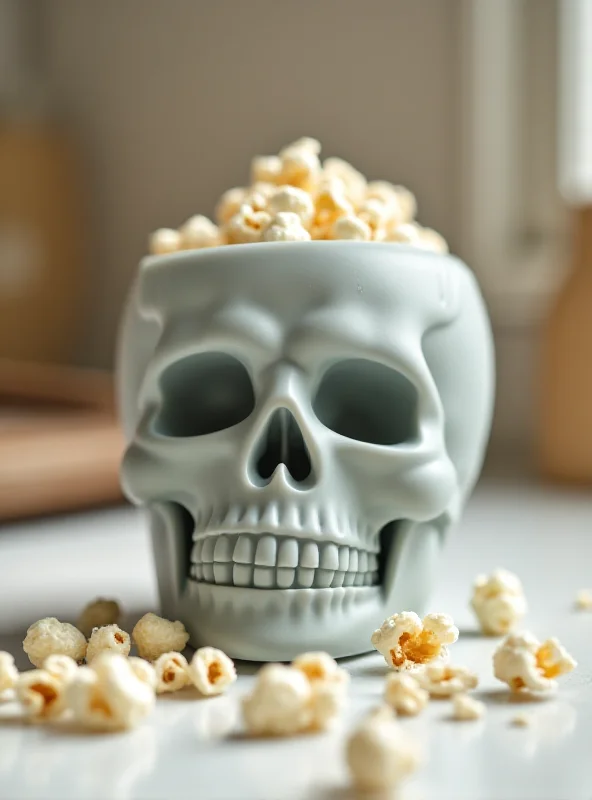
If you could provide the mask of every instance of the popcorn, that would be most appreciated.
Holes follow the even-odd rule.
[[[182,622],[178,621],[173,622],[158,616],[153,613],[147,613],[137,622],[132,632],[132,637],[137,647],[140,656],[150,661],[156,660],[160,655],[172,651],[181,652],[186,646],[189,636]]]
[[[458,693],[453,698],[453,718],[460,721],[470,721],[477,720],[483,717],[486,710],[485,706],[482,702],[478,701],[463,693]]]
[[[275,241],[303,241],[310,240],[310,234],[303,226],[300,218],[296,213],[288,212],[278,212],[272,219],[269,225],[263,235],[263,240],[268,242]]]
[[[76,626],[87,638],[91,635],[93,629],[104,626],[118,623],[121,615],[120,607],[116,601],[98,597],[84,608],[79,617]]]
[[[0,651],[0,695],[5,691],[14,687],[18,679],[19,674],[15,664],[13,656],[9,653],[5,651]]]
[[[494,675],[501,681],[507,683],[513,692],[525,689],[535,692],[550,692],[557,688],[557,684],[554,678],[572,671],[578,664],[569,654],[556,638],[549,639],[542,644],[529,632],[509,635],[499,646],[493,656]]]
[[[418,745],[400,725],[389,708],[385,707],[372,711],[348,739],[346,752],[348,765],[353,783],[359,789],[365,791],[382,791],[395,788],[405,779],[419,768],[421,757]]]
[[[476,688],[478,684],[478,677],[465,667],[456,665],[436,664],[428,664],[414,674],[420,686],[432,696],[439,697],[447,697]]]
[[[352,214],[348,214],[341,217],[334,222],[331,231],[331,238],[336,240],[343,239],[369,241],[372,237],[372,230],[366,221]]]
[[[342,182],[348,200],[356,206],[360,205],[365,200],[367,184],[366,178],[348,162],[340,158],[331,157],[325,160],[323,164],[323,177],[328,178],[335,178]]]
[[[417,205],[415,197],[409,190],[402,186],[394,185],[386,181],[372,181],[367,184],[366,197],[379,199],[383,202],[393,206],[393,210],[397,208],[397,213],[392,215],[397,219],[397,224],[404,224],[412,221],[416,215],[417,211]]]
[[[181,249],[181,235],[177,230],[166,228],[161,228],[152,233],[149,239],[149,252],[154,255],[163,255],[176,252]]]
[[[252,206],[245,203],[241,206],[239,210],[227,223],[225,230],[230,244],[251,243],[255,243],[262,240],[263,234],[271,222],[271,215],[265,211],[255,211]]]
[[[248,732],[255,735],[287,736],[297,734],[309,729],[312,723],[312,717],[310,705],[312,696],[312,687],[304,672],[293,667],[276,664],[268,664],[258,671],[255,685],[250,695],[243,698],[242,703],[243,718]]]
[[[114,624],[94,629],[89,640],[87,649],[86,658],[87,663],[91,663],[98,654],[107,650],[120,653],[125,656],[128,656],[131,648],[130,635]]]
[[[33,669],[20,674],[15,686],[17,698],[20,702],[26,715],[31,718],[48,718],[60,715],[64,711],[63,696],[64,683],[44,669]]]
[[[86,727],[99,730],[123,730],[135,727],[153,710],[155,699],[154,691],[152,687],[137,677],[133,667],[125,657],[117,653],[107,651],[100,654],[93,660],[92,666],[80,668],[75,678],[65,688],[65,701],[73,713],[75,720]]]
[[[158,682],[157,674],[153,665],[149,662],[142,658],[133,656],[128,658],[128,663],[131,667],[134,673],[138,679],[152,688],[155,689]]]
[[[528,727],[531,723],[531,719],[528,715],[524,714],[519,714],[510,719],[510,724],[515,727]]]
[[[385,692],[385,699],[388,705],[401,716],[414,716],[424,709],[428,702],[429,698],[429,694],[425,689],[421,688],[417,680],[409,674],[401,673],[392,673],[387,676]]]
[[[587,589],[582,589],[577,592],[575,603],[576,607],[581,610],[592,610],[592,591]]]
[[[399,670],[407,670],[447,656],[447,645],[454,643],[458,638],[459,633],[451,617],[445,614],[427,614],[422,621],[415,612],[401,612],[386,619],[380,628],[374,631],[371,638],[371,643],[383,656],[389,666]]]
[[[217,246],[223,243],[219,228],[213,222],[203,215],[195,215],[185,222],[180,230],[181,244],[181,249],[197,249]]]
[[[236,672],[233,661],[222,651],[211,647],[203,647],[196,651],[188,667],[189,676],[191,681],[202,694],[209,696],[221,694],[236,680]]]
[[[67,655],[80,663],[86,655],[87,641],[83,634],[71,624],[61,622],[55,618],[50,617],[39,620],[29,627],[23,645],[24,650],[32,664],[36,667],[41,667],[46,657],[52,654],[60,654]]]
[[[471,604],[477,616],[483,633],[487,635],[505,635],[516,627],[526,612],[527,606],[521,582],[515,574],[503,569],[497,569],[490,576],[480,575],[475,579]]]
[[[78,664],[70,657],[65,655],[53,654],[46,658],[43,664],[43,669],[53,677],[63,686],[70,682],[75,676],[78,670]]]
[[[314,205],[312,199],[308,193],[296,187],[290,186],[281,186],[274,191],[269,198],[267,205],[267,211],[274,216],[280,212],[291,212],[298,215],[302,226],[306,227],[311,223],[314,212]]]
[[[289,184],[310,191],[314,189],[321,171],[321,166],[318,154],[320,150],[320,143],[313,139],[305,137],[293,143],[280,151],[279,157],[281,161],[281,171],[278,183]]]
[[[177,691],[186,686],[191,682],[188,672],[188,663],[184,656],[177,652],[171,652],[161,655],[154,663],[153,668],[156,674],[156,693],[158,694]]]
[[[311,716],[309,725],[310,729],[324,730],[340,715],[345,703],[345,692],[349,679],[349,674],[338,666],[336,661],[325,652],[310,652],[299,655],[292,663],[292,667],[302,672],[307,678],[312,690],[312,694],[309,702]]]
[[[184,250],[217,246],[263,242],[322,240],[394,241],[440,253],[448,252],[447,244],[441,235],[428,228],[424,228],[415,221],[417,206],[414,195],[406,188],[381,180],[367,182],[366,177],[342,158],[326,158],[321,166],[320,157],[321,145],[315,138],[303,137],[280,150],[278,155],[255,156],[251,162],[251,185],[246,187],[234,187],[224,192],[215,208],[216,224],[203,215],[194,215],[178,230],[163,227],[152,234],[149,247],[152,254],[166,254]],[[279,214],[297,214],[300,219],[299,227],[281,220]]]
[[[278,183],[282,172],[282,161],[280,157],[276,156],[257,156],[252,159],[251,166],[251,179],[252,183],[261,182],[274,183]]]
[[[225,225],[237,213],[245,202],[248,190],[241,187],[236,187],[228,190],[222,195],[215,209],[215,217],[219,225]]]

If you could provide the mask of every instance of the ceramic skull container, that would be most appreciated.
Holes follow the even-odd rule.
[[[322,241],[240,245],[148,258],[141,264],[122,325],[119,358],[120,406],[128,443],[121,473],[127,496],[148,510],[163,615],[184,621],[194,645],[216,645],[234,657],[255,660],[288,660],[304,650],[323,649],[337,657],[368,651],[371,631],[396,610],[423,611],[437,575],[441,548],[478,475],[490,425],[493,391],[492,345],[488,319],[473,275],[460,260],[396,244]]]

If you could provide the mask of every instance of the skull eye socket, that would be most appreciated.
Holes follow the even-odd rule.
[[[251,414],[255,403],[253,388],[250,377],[244,365],[234,357],[224,353],[214,352],[188,356],[168,367],[160,378],[162,405],[154,424],[156,434],[172,437],[192,437],[205,435],[224,430],[240,423]]]
[[[417,414],[418,400],[416,388],[406,376],[382,364],[364,359],[347,359],[332,365],[323,376],[313,403],[313,408],[319,420],[332,431],[353,440],[380,445],[395,445],[412,440],[417,434]]]

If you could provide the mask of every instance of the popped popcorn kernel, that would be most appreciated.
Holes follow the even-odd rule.
[[[517,727],[526,727],[530,726],[531,722],[531,717],[525,714],[519,714],[515,716],[510,720],[510,725]]]
[[[385,691],[385,701],[398,715],[405,716],[415,716],[421,712],[427,705],[429,698],[429,693],[419,685],[418,681],[411,674],[401,673],[392,673],[387,676]]]
[[[372,237],[372,230],[368,224],[362,219],[352,214],[348,214],[341,217],[335,221],[331,229],[331,238],[337,240],[354,240],[369,241]]]
[[[155,255],[162,255],[174,253],[181,249],[181,234],[176,230],[168,228],[162,228],[153,232],[149,238],[149,253]]]
[[[252,183],[262,182],[269,183],[278,183],[282,172],[282,159],[278,156],[255,156],[251,162],[251,179]]]
[[[433,697],[447,697],[476,688],[478,684],[478,676],[465,667],[456,665],[438,664],[428,664],[414,674],[420,686],[424,689]]]
[[[314,189],[321,171],[321,166],[318,154],[321,145],[313,139],[303,138],[282,149],[279,155],[281,162],[281,171],[278,183],[287,184],[309,191]]]
[[[291,212],[298,215],[302,226],[307,227],[311,223],[314,212],[314,204],[310,195],[303,190],[292,186],[280,186],[270,195],[267,205],[267,210],[270,214],[275,215],[281,212]]]
[[[323,163],[323,178],[336,178],[343,184],[344,190],[348,200],[356,207],[362,203],[366,195],[367,184],[365,176],[353,167],[350,163],[343,159],[335,157],[329,157]]]
[[[149,611],[136,624],[132,632],[132,638],[137,647],[139,656],[149,661],[155,661],[160,655],[172,651],[181,652],[187,644],[189,635],[182,622],[167,620]]]
[[[453,696],[453,711],[452,715],[454,719],[461,721],[472,721],[480,719],[484,716],[486,709],[485,705],[481,702],[463,693],[460,693]]]
[[[443,254],[449,252],[448,244],[447,243],[443,236],[433,229],[426,227],[420,228],[419,246],[424,249]]]
[[[268,664],[260,669],[256,677],[256,681],[251,693],[242,699],[242,713],[246,729],[251,735],[287,736],[300,733],[310,728],[312,720],[310,705],[312,690],[310,682],[302,671],[293,667],[276,664]]]
[[[577,592],[575,603],[577,609],[587,611],[592,609],[592,590],[586,589],[582,589]]]
[[[383,655],[387,664],[397,670],[408,670],[447,656],[447,646],[457,640],[459,633],[450,616],[445,614],[427,614],[422,621],[415,612],[401,612],[386,619],[380,628],[373,632],[370,643]]]
[[[315,198],[315,213],[311,229],[312,237],[318,239],[326,239],[330,237],[333,226],[340,217],[353,214],[354,208],[346,196],[343,183],[338,179],[323,182],[318,191]]]
[[[373,239],[380,240],[385,240],[388,234],[388,229],[393,220],[393,212],[391,206],[376,198],[369,198],[362,203],[358,210],[358,217],[367,224],[371,231]]]
[[[121,616],[121,610],[119,605],[116,601],[99,597],[91,602],[84,608],[79,617],[76,626],[88,639],[92,633],[93,629],[109,625],[118,623]]]
[[[412,222],[417,213],[417,204],[416,199],[412,192],[402,186],[379,180],[369,182],[367,186],[366,196],[369,198],[376,198],[397,208],[397,214],[393,214],[398,224],[403,224]]]
[[[571,657],[555,637],[550,639],[541,644],[530,632],[509,635],[495,651],[493,657],[494,675],[501,681],[507,683],[511,690],[515,692],[525,689],[534,692],[549,692],[557,689],[556,677],[571,671],[577,666],[577,662]]]
[[[86,658],[87,663],[90,663],[98,654],[107,650],[120,653],[125,656],[129,655],[131,647],[131,643],[129,634],[121,629],[118,625],[114,624],[94,629],[89,640],[87,649]]]
[[[271,197],[277,188],[275,185],[263,182],[258,182],[251,186],[246,196],[243,204],[250,206],[255,211],[267,211],[268,204]]]
[[[419,246],[421,242],[421,231],[419,225],[414,222],[408,222],[393,227],[387,234],[384,241],[397,242],[403,244],[408,244],[414,246]]]
[[[225,225],[240,209],[245,202],[248,190],[242,187],[234,187],[224,192],[215,208],[215,218],[219,225]]]
[[[134,656],[130,656],[128,659],[128,663],[138,679],[152,688],[155,689],[158,682],[157,674],[153,665],[148,661],[142,658]]]
[[[21,704],[26,715],[30,718],[42,719],[59,716],[64,710],[63,697],[64,684],[57,678],[44,669],[33,669],[20,674],[15,686],[17,698]]]
[[[229,244],[254,243],[262,240],[263,234],[271,222],[271,215],[265,211],[255,211],[251,205],[243,204],[238,211],[228,222],[225,229]]]
[[[79,668],[77,662],[68,656],[59,654],[52,654],[45,659],[42,668],[52,676],[63,686],[70,682],[76,674]]]
[[[155,699],[154,691],[152,687],[137,677],[133,667],[125,657],[111,651],[104,651],[94,659],[91,666],[80,668],[75,678],[65,688],[65,701],[72,712],[75,720],[86,727],[98,730],[123,730],[135,727],[153,710]]]
[[[503,569],[497,569],[490,575],[477,575],[474,584],[471,605],[478,619],[482,632],[487,635],[504,635],[517,627],[527,610],[527,606],[521,582],[515,574]]]
[[[297,214],[290,212],[278,212],[272,219],[269,225],[263,233],[263,241],[306,241],[311,239],[310,234],[303,226],[300,218]]]
[[[308,679],[312,692],[309,702],[310,708],[310,719],[309,728],[316,730],[325,730],[341,713],[345,704],[346,694],[346,688],[349,681],[349,674],[338,666],[336,661],[325,652],[309,652],[299,655],[292,663],[292,667],[302,672]]]
[[[207,696],[222,694],[236,679],[236,670],[233,662],[223,651],[210,647],[202,647],[196,651],[188,667],[189,676],[191,681],[202,694]]]
[[[63,623],[53,617],[38,620],[28,628],[26,636],[23,642],[23,648],[29,659],[34,666],[40,668],[47,657],[55,653],[69,656],[77,662],[82,662],[86,654],[87,642],[82,632],[69,623]]]
[[[14,688],[18,678],[19,674],[18,670],[15,665],[14,657],[9,653],[5,651],[0,651],[0,694],[5,691]]]
[[[418,745],[396,720],[392,711],[387,706],[376,710],[369,714],[348,739],[346,750],[347,763],[353,784],[359,789],[365,791],[382,791],[396,788],[408,777],[418,769],[421,761],[421,753]]]
[[[206,217],[202,215],[195,215],[186,221],[180,229],[180,235],[181,239],[180,246],[182,250],[193,249],[199,249],[219,246],[223,241],[220,230],[216,224]]]
[[[186,686],[191,682],[188,672],[188,663],[185,657],[181,654],[177,652],[170,652],[162,655],[154,662],[153,667],[157,678],[156,689],[156,693],[159,694],[178,691]]]

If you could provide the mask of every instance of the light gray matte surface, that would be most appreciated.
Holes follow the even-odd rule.
[[[489,429],[493,396],[493,353],[487,316],[473,275],[460,260],[394,244],[347,242],[309,242],[235,246],[144,260],[122,326],[119,366],[121,411],[130,444],[123,463],[123,485],[129,497],[148,509],[162,605],[166,615],[180,618],[191,632],[191,643],[217,645],[234,657],[252,660],[288,659],[305,649],[322,649],[340,657],[368,650],[368,631],[378,626],[392,607],[422,611],[427,604],[447,530],[458,518],[478,472]]]
[[[460,530],[452,537],[442,559],[439,584],[431,609],[450,612],[461,629],[460,641],[450,649],[453,660],[477,670],[482,680],[478,692],[487,704],[487,716],[482,722],[462,724],[447,722],[448,702],[432,702],[423,716],[401,723],[418,737],[425,751],[425,763],[403,796],[411,800],[588,800],[592,795],[590,744],[592,740],[592,614],[572,611],[576,589],[592,585],[592,496],[549,489],[489,483],[478,487],[467,508]],[[350,727],[381,697],[385,664],[376,654],[343,661],[352,674],[349,708],[341,726],[328,734],[280,741],[242,740],[231,733],[237,730],[237,699],[250,685],[252,665],[239,665],[239,680],[228,697],[200,701],[182,694],[158,701],[155,715],[134,732],[114,736],[57,734],[42,726],[0,725],[0,797],[7,800],[159,800],[167,798],[218,800],[343,800],[350,797],[341,748]],[[0,527],[0,649],[12,649],[24,669],[27,661],[19,646],[28,623],[49,613],[72,619],[89,599],[99,594],[120,597],[133,620],[157,603],[148,537],[141,517],[129,509]],[[575,672],[561,680],[558,696],[546,702],[508,704],[502,686],[492,678],[490,656],[496,642],[476,637],[467,599],[475,573],[499,566],[515,570],[523,580],[530,607],[525,624],[539,636],[558,635],[580,663]],[[527,729],[511,728],[508,721],[518,712],[529,714],[533,724]],[[15,712],[8,704],[2,704],[1,717]]]

